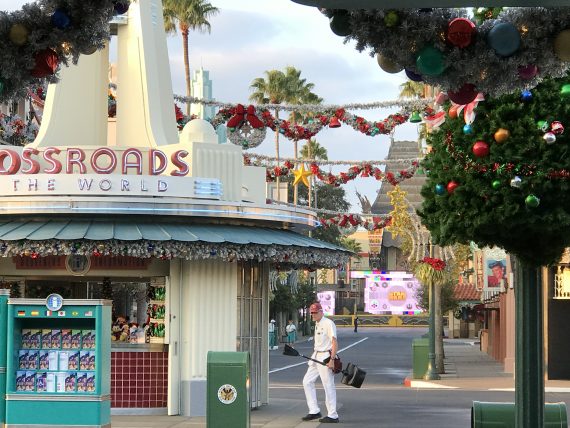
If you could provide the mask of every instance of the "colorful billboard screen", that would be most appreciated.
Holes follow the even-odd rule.
[[[317,298],[321,305],[323,309],[323,313],[328,316],[329,315],[335,315],[335,291],[323,291],[317,293]]]

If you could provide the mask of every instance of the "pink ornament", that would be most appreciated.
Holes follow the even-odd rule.
[[[446,38],[449,43],[460,48],[464,48],[469,46],[473,41],[476,30],[475,24],[468,19],[464,18],[454,18],[449,24],[447,33]]]
[[[459,185],[458,183],[454,181],[450,181],[447,185],[446,187],[448,194],[450,194],[454,193],[454,192]]]
[[[461,105],[465,105],[470,103],[476,99],[478,92],[473,84],[465,83],[459,90],[455,91],[449,91],[448,94],[450,100],[457,104]]]
[[[448,98],[447,94],[443,92],[441,92],[436,96],[435,101],[435,103],[439,105],[443,105],[443,104]]]
[[[482,141],[478,141],[472,146],[472,151],[475,156],[480,158],[485,157],[489,154],[489,146],[486,142]]]
[[[564,127],[562,123],[558,121],[553,121],[551,124],[551,128],[552,132],[559,135],[563,133],[564,131]]]
[[[526,66],[522,66],[518,68],[519,77],[524,80],[529,80],[536,76],[538,73],[538,68],[535,64],[531,64]]]

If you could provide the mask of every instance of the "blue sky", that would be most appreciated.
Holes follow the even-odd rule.
[[[379,68],[375,59],[367,54],[355,51],[353,42],[345,45],[342,38],[335,35],[330,31],[328,19],[315,8],[299,5],[289,0],[210,0],[212,4],[220,9],[221,13],[210,20],[212,27],[211,34],[190,33],[190,55],[191,69],[202,67],[210,72],[213,83],[214,97],[219,101],[234,103],[247,103],[250,93],[249,86],[253,79],[264,76],[264,71],[272,69],[283,69],[287,66],[293,66],[302,71],[302,76],[315,85],[314,91],[328,104],[362,103],[397,99],[400,84],[406,81],[404,73],[394,75],[386,73]],[[377,160],[386,158],[389,146],[389,136],[368,137],[344,125],[337,129],[326,129],[317,134],[316,140],[327,149],[330,160]],[[171,36],[168,41],[173,88],[175,94],[185,94],[181,40],[179,36]],[[360,208],[355,193],[356,189],[373,202],[380,184],[372,178],[359,178],[344,186],[354,211],[358,212]],[[398,109],[350,111],[371,120],[381,120]],[[408,123],[396,128],[395,139],[417,139],[416,126]],[[265,143],[250,151],[268,155],[274,155],[273,137],[269,135]],[[0,0],[0,10],[16,9],[26,2],[22,0]],[[283,138],[281,144],[281,156],[293,157],[293,143]],[[334,167],[332,172],[347,171],[347,167]]]

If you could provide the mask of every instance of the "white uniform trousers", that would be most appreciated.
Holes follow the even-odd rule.
[[[310,414],[315,414],[320,412],[316,394],[316,388],[315,383],[318,377],[320,376],[325,392],[325,402],[328,414],[327,416],[334,419],[338,418],[337,409],[336,391],[334,383],[334,375],[331,369],[326,366],[310,361],[308,362],[309,366],[303,380],[303,385]],[[314,353],[312,357],[319,360],[323,360],[330,355],[327,353]]]

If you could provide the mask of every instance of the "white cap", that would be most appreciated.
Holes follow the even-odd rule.
[[[269,322],[273,323],[277,322],[273,319]]]

